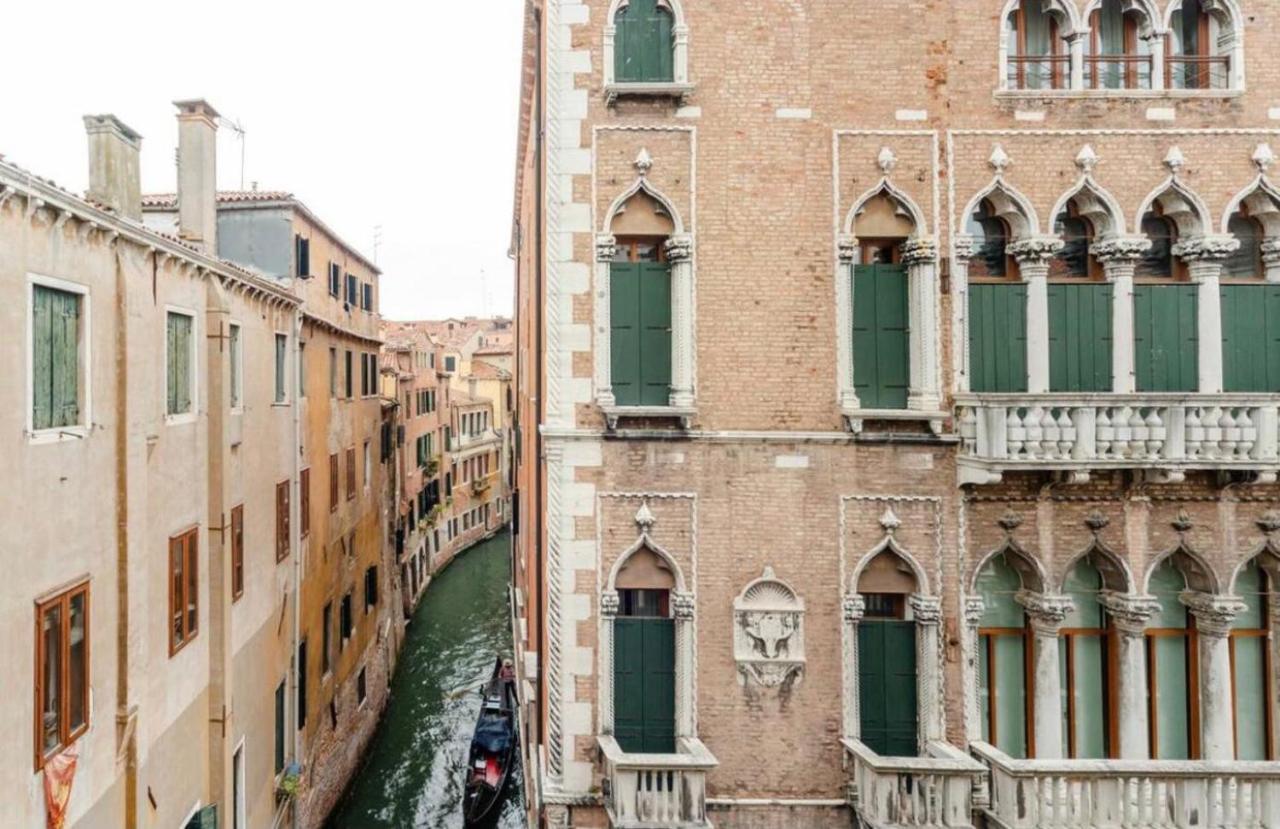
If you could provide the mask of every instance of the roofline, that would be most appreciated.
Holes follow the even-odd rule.
[[[237,265],[189,247],[156,231],[98,207],[43,179],[0,159],[0,205],[17,192],[36,204],[35,209],[46,206],[94,226],[106,230],[150,250],[177,259],[182,259],[219,276],[267,294],[279,301],[292,306],[302,305],[302,299],[273,280],[267,279]]]

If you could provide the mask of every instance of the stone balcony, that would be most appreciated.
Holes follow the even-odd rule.
[[[945,827],[949,829],[972,829],[975,802],[979,801],[986,770],[984,766],[945,742],[930,742],[926,757],[883,757],[856,739],[843,739],[842,743],[850,763],[850,806],[855,810],[862,825],[882,829],[890,827]]]
[[[612,829],[712,829],[706,815],[706,774],[719,763],[698,738],[679,738],[675,754],[633,754],[624,752],[613,736],[601,735],[597,739],[605,764],[604,801]]]
[[[1073,480],[1086,480],[1091,470],[1133,469],[1142,471],[1154,481],[1178,481],[1193,469],[1228,470],[1250,473],[1257,482],[1274,482],[1280,469],[1280,418],[1280,395],[1250,394],[1143,393],[1131,394],[1087,393],[994,394],[958,394],[956,401],[956,427],[960,437],[960,484],[996,484],[1004,472],[1032,470],[1060,471]]]
[[[1035,829],[1040,826],[1079,829],[1280,829],[1280,763],[1235,761],[1104,760],[1016,760],[984,742],[972,742],[971,753],[990,769],[990,804],[986,811],[989,824],[1006,829]]]

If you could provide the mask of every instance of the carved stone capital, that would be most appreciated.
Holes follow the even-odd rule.
[[[664,247],[668,261],[674,263],[688,261],[692,256],[692,237],[687,234],[678,234],[670,237],[665,243]]]
[[[973,237],[967,234],[960,234],[953,237],[952,244],[955,258],[961,261],[966,262],[975,256],[978,250]]]
[[[687,592],[672,592],[671,599],[673,614],[677,620],[688,621],[693,619],[695,614],[696,605],[695,594]]]
[[[1115,263],[1136,263],[1150,247],[1152,241],[1144,236],[1116,236],[1103,239],[1092,246],[1091,252],[1101,264]]]
[[[1007,248],[1008,253],[1014,257],[1019,264],[1046,264],[1060,251],[1064,244],[1062,240],[1055,236],[1039,236],[1024,239],[1011,243]]]
[[[940,623],[942,614],[941,600],[936,597],[914,594],[909,597],[908,602],[912,609],[915,622],[924,625],[936,625]]]
[[[965,625],[970,628],[978,628],[985,611],[985,604],[982,598],[978,596],[974,596],[965,598],[963,612]]]
[[[616,254],[616,238],[611,234],[598,234],[595,241],[596,259],[599,262],[611,262]]]
[[[608,619],[615,618],[620,608],[620,599],[616,590],[606,590],[602,592],[600,599],[600,613],[603,618]]]
[[[1051,595],[1023,590],[1016,593],[1015,600],[1026,609],[1032,627],[1037,634],[1056,635],[1066,618],[1074,608],[1074,601],[1069,596]]]
[[[845,621],[855,624],[859,623],[863,619],[865,612],[865,600],[861,595],[855,594],[848,594],[843,597],[842,605],[843,617]]]
[[[1237,597],[1208,594],[1196,591],[1186,591],[1179,595],[1179,599],[1196,618],[1196,628],[1199,633],[1216,638],[1224,637],[1229,634],[1235,617],[1246,608],[1245,603]]]
[[[1280,238],[1272,238],[1264,241],[1260,247],[1263,263],[1267,265],[1273,265],[1280,264]]]
[[[1099,602],[1107,611],[1115,627],[1122,633],[1134,636],[1142,635],[1150,618],[1159,611],[1159,602],[1153,597],[1144,595],[1140,596],[1104,591],[1099,596]]]
[[[859,246],[858,239],[852,234],[841,233],[837,238],[836,244],[839,261],[843,264],[850,264],[854,262],[857,257]]]
[[[1186,262],[1220,262],[1226,259],[1239,248],[1240,244],[1239,240],[1230,235],[1204,235],[1188,238],[1177,242],[1173,245],[1171,253]]]
[[[932,238],[910,238],[901,245],[901,258],[903,263],[909,266],[913,265],[933,263],[936,257],[936,246]]]

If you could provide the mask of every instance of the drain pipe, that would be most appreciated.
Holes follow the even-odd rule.
[[[293,580],[293,624],[292,651],[289,659],[292,690],[292,700],[288,706],[293,713],[291,720],[293,761],[302,766],[298,703],[300,686],[298,658],[300,638],[301,613],[300,609],[303,549],[301,543],[301,461],[303,448],[301,440],[301,419],[303,376],[302,343],[302,307],[300,299],[299,304],[295,306],[293,324],[294,360],[295,366],[292,414],[293,477],[295,497],[291,498],[290,517],[290,542],[294,553]],[[298,824],[298,804],[295,796],[292,810],[293,826]]]

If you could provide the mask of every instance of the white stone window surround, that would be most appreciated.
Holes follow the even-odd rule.
[[[879,182],[860,196],[846,215],[837,238],[836,302],[838,398],[841,412],[852,432],[861,432],[863,420],[926,420],[935,434],[940,433],[945,415],[941,408],[939,301],[937,247],[922,210],[910,197],[891,183],[889,174],[896,162],[886,150],[881,151],[881,166],[885,174]],[[912,223],[915,229],[903,245],[902,259],[907,268],[909,317],[909,389],[906,409],[870,409],[862,407],[854,388],[854,361],[852,332],[854,295],[853,282],[860,244],[854,232],[856,221],[869,201],[878,196],[887,197]]]
[[[1225,89],[1178,89],[1167,86],[1165,77],[1166,43],[1171,30],[1172,15],[1180,6],[1179,0],[1172,0],[1162,16],[1152,0],[1127,0],[1124,7],[1142,12],[1143,25],[1139,36],[1149,44],[1152,61],[1151,89],[1097,89],[1085,87],[1084,64],[1087,43],[1091,35],[1090,20],[1092,14],[1101,4],[1102,0],[1092,0],[1081,14],[1072,0],[1050,0],[1049,7],[1065,23],[1058,36],[1067,43],[1070,59],[1068,87],[1064,89],[1018,89],[1008,87],[1008,59],[1010,51],[1006,21],[1023,0],[1007,0],[999,20],[996,98],[1019,98],[1042,99],[1091,97],[1112,98],[1211,98],[1238,97],[1245,91],[1243,18],[1235,0],[1206,0],[1207,11],[1228,23],[1232,33],[1229,46],[1230,76]]]
[[[229,406],[230,413],[234,415],[243,415],[245,410],[244,381],[244,357],[246,328],[238,317],[231,317],[228,322],[228,346],[229,362],[233,362],[235,383],[229,382],[228,386],[229,398],[235,400],[235,405]],[[238,333],[238,341],[236,354],[230,354],[230,333],[232,329],[236,329]]]
[[[25,364],[26,373],[25,388],[25,433],[30,444],[36,445],[88,438],[92,428],[91,292],[89,286],[64,279],[28,272],[27,277],[26,303]],[[79,295],[81,325],[78,348],[78,366],[83,373],[82,398],[79,404],[80,421],[77,425],[38,430],[34,430],[34,357],[33,348],[34,326],[34,295],[37,285]]]
[[[1264,238],[1261,249],[1265,281],[1273,283],[1280,282],[1280,190],[1268,177],[1269,168],[1275,163],[1276,158],[1268,143],[1260,143],[1254,151],[1252,159],[1259,171],[1257,176],[1230,201],[1224,210],[1220,221],[1219,232],[1222,236],[1230,236],[1229,223],[1233,215],[1243,207],[1247,207],[1251,218],[1255,219],[1263,226]]]
[[[195,422],[199,411],[199,345],[201,336],[197,311],[189,307],[165,304],[161,327],[162,347],[164,358],[161,365],[162,372],[159,389],[167,389],[167,383],[169,354],[167,336],[168,316],[173,313],[191,318],[191,339],[189,363],[190,377],[190,411],[171,415],[167,413],[167,394],[162,395],[162,408],[165,425],[176,425]]]
[[[637,417],[678,418],[686,429],[696,412],[694,374],[695,325],[694,318],[694,290],[695,274],[693,235],[686,231],[682,218],[672,201],[646,179],[647,167],[639,165],[640,175],[627,189],[617,196],[605,216],[595,243],[594,325],[594,373],[595,401],[605,415],[611,430],[616,428],[620,417]],[[611,311],[610,274],[616,240],[609,230],[615,217],[632,197],[642,192],[661,205],[675,227],[663,247],[671,269],[672,325],[671,390],[668,406],[618,406],[611,385]],[[641,159],[648,155],[642,151]]]
[[[688,51],[689,29],[680,0],[662,0],[669,8],[674,19],[672,28],[673,50],[673,81],[669,83],[618,82],[615,78],[615,48],[616,26],[614,22],[617,12],[629,4],[629,0],[612,0],[606,18],[603,41],[603,89],[607,103],[611,105],[621,96],[634,95],[677,98],[681,103],[695,87],[688,79]]]

